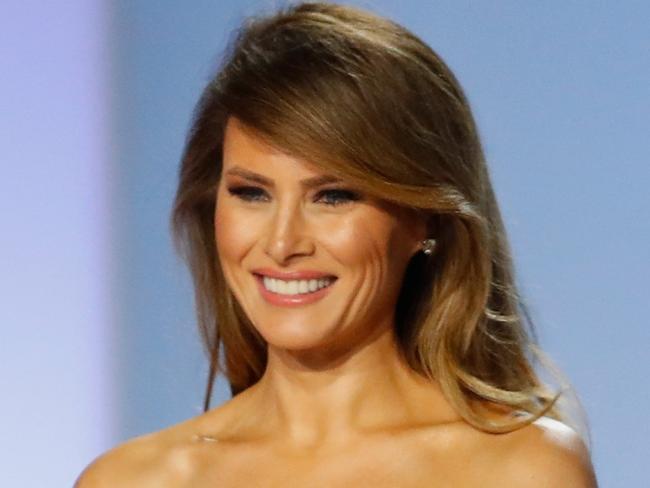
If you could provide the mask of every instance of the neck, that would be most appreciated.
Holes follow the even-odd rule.
[[[268,361],[265,374],[249,393],[252,403],[263,409],[265,430],[281,434],[283,438],[299,445],[315,445],[385,429],[403,428],[438,421],[443,417],[447,420],[453,415],[437,384],[413,372],[401,356],[392,327],[385,327],[353,351],[342,355],[298,353],[269,347]]]

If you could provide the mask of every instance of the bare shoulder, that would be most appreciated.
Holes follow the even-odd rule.
[[[153,486],[157,481],[156,461],[160,458],[163,448],[160,441],[160,434],[150,434],[129,441],[112,449],[95,459],[81,474],[75,484],[75,488],[99,488],[115,486],[125,487],[138,486],[144,487]]]
[[[74,488],[135,487],[141,488],[167,486],[185,486],[193,473],[196,455],[195,433],[197,424],[204,419],[202,415],[154,433],[135,438],[110,450],[93,461],[81,474]]]
[[[544,416],[528,426],[509,434],[505,434],[506,440],[501,445],[500,452],[503,463],[500,470],[501,482],[508,486],[518,486],[532,488],[553,487],[596,488],[597,484],[589,451],[581,438],[574,430],[563,423]]]
[[[82,472],[75,484],[75,488],[94,488],[115,487],[126,488],[135,487],[142,488],[168,486],[192,486],[192,480],[206,463],[206,454],[209,454],[209,464],[214,464],[215,449],[212,444],[200,441],[204,434],[217,435],[228,425],[232,424],[232,416],[236,414],[240,399],[236,398],[213,410],[157,432],[138,437],[116,447],[97,458]],[[207,453],[206,446],[212,447]]]

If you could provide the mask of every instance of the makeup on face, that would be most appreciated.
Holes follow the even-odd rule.
[[[261,295],[269,304],[284,307],[296,307],[308,305],[320,300],[328,294],[337,277],[321,271],[300,269],[288,272],[266,267],[253,270]],[[271,198],[268,188],[275,188],[274,181],[257,173],[235,166],[226,172],[226,177],[233,176],[245,180],[227,184],[228,193],[245,203],[254,205],[255,203],[268,204]],[[327,175],[320,175],[299,181],[303,189],[313,189],[317,190],[314,196],[315,203],[331,207],[336,207],[351,202],[361,200],[359,193],[343,188],[320,189],[323,185],[342,184],[340,179]]]
[[[381,326],[391,320],[405,267],[416,246],[411,225],[401,215],[340,179],[320,171],[317,167],[267,145],[238,123],[228,123],[224,143],[222,177],[219,183],[215,216],[215,235],[219,260],[229,287],[258,332],[271,344],[281,347],[302,349],[328,343],[345,330]]]
[[[225,176],[228,193],[244,202],[250,203],[263,202],[269,202],[275,187],[273,180],[255,172],[239,166],[235,166],[225,172]],[[306,190],[320,189],[314,196],[314,203],[319,202],[327,206],[334,207],[361,200],[361,195],[353,190],[342,187],[342,181],[330,175],[320,175],[300,180],[300,187]],[[328,184],[330,188],[321,188]]]
[[[272,305],[290,307],[302,306],[311,304],[324,298],[330,291],[337,278],[325,277],[317,279],[287,280],[279,279],[259,274],[254,274],[259,287],[260,293],[265,300]]]

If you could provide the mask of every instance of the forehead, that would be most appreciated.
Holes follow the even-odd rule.
[[[248,172],[253,172],[262,177],[258,182],[272,187],[274,180],[299,180],[301,185],[308,187],[313,187],[332,182],[340,182],[345,180],[324,172],[316,166],[286,153],[280,149],[271,145],[236,118],[231,116],[227,122],[224,134],[222,175],[233,174],[242,175]],[[406,221],[411,215],[411,211],[383,199],[366,195],[367,203],[386,212],[400,214]],[[246,179],[257,181],[257,177],[251,178]]]
[[[242,124],[238,119],[230,117],[227,123],[224,135],[223,150],[223,170],[224,174],[235,167],[257,172],[291,176],[298,178],[321,175],[323,171],[314,165],[294,156],[290,155],[278,148],[271,145],[251,129]]]

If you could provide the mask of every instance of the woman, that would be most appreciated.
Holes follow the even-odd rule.
[[[594,487],[596,482],[585,443],[565,422],[554,395],[543,386],[531,364],[535,351],[515,287],[506,237],[469,105],[452,73],[430,48],[401,26],[358,9],[322,3],[306,3],[246,23],[200,101],[183,160],[172,221],[194,276],[199,322],[211,362],[204,414],[171,428],[130,441],[99,458],[81,476],[78,487],[112,486],[371,486]],[[219,408],[208,409],[212,383],[217,373],[226,374],[234,397]]]

